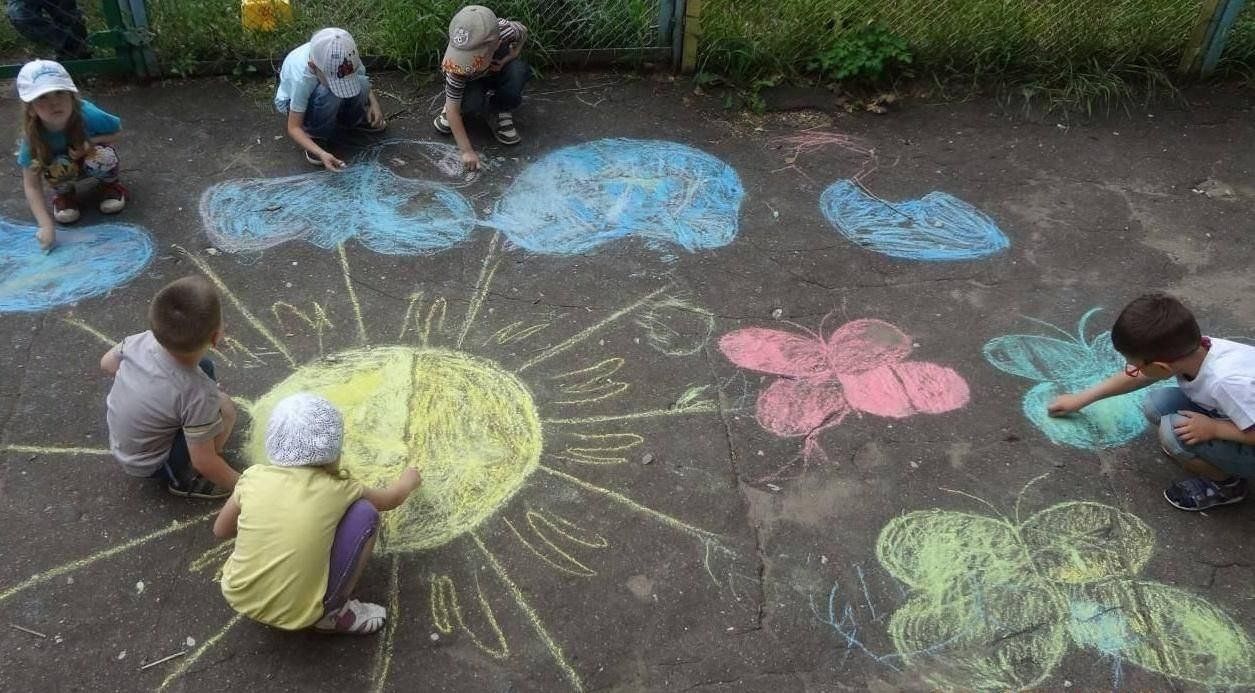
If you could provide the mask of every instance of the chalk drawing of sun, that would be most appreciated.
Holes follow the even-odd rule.
[[[735,580],[756,584],[758,579],[738,571],[739,555],[730,540],[579,477],[578,469],[623,464],[646,439],[629,427],[644,420],[720,414],[719,398],[704,387],[679,385],[663,406],[650,410],[579,416],[571,413],[596,402],[602,410],[633,387],[624,373],[625,357],[580,359],[576,349],[617,323],[632,321],[642,328],[649,346],[666,358],[698,354],[713,332],[714,316],[687,301],[673,284],[655,287],[572,334],[546,337],[552,325],[546,322],[491,325],[483,308],[502,255],[502,235],[493,233],[463,317],[452,316],[447,298],[411,294],[395,344],[372,345],[367,335],[381,332],[379,324],[369,326],[358,300],[345,246],[336,246],[359,345],[324,354],[324,336],[348,337],[332,325],[325,307],[315,301],[308,310],[280,300],[271,306],[274,321],[264,320],[229,287],[204,256],[174,246],[220,288],[226,302],[269,347],[251,347],[232,336],[214,357],[239,368],[270,354],[285,362],[289,373],[253,401],[236,398],[251,418],[240,435],[247,463],[265,465],[264,428],[275,403],[294,391],[314,391],[334,401],[344,413],[346,426],[342,465],[365,483],[384,483],[406,466],[418,466],[425,483],[404,506],[384,515],[381,537],[370,570],[388,573],[390,617],[375,658],[372,680],[377,691],[388,682],[403,582],[399,559],[454,545],[490,577],[459,581],[450,570],[412,577],[423,585],[430,626],[443,635],[460,634],[483,653],[501,661],[511,656],[511,639],[498,623],[502,602],[533,631],[572,690],[584,690],[584,679],[499,556],[494,543],[517,539],[519,550],[562,576],[593,577],[597,552],[611,547],[608,539],[546,506],[545,490],[556,487],[645,518],[691,539],[715,588],[736,591]],[[44,572],[0,591],[0,604],[30,588],[190,527],[205,528],[212,514],[181,522]],[[178,661],[161,684],[161,690],[178,680],[240,623],[238,614]],[[278,334],[300,325],[316,338],[319,353],[306,362]],[[190,562],[190,570],[213,575],[233,547],[226,541]],[[8,445],[6,450],[108,455],[106,450]],[[520,363],[492,360],[493,348],[529,344]],[[526,499],[526,511],[513,520],[499,511],[516,496]],[[66,320],[110,346],[116,341],[73,316]]]

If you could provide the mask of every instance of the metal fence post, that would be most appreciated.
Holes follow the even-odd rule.
[[[1179,70],[1186,74],[1208,75],[1215,69],[1221,57],[1231,29],[1245,3],[1245,0],[1206,0],[1203,4],[1199,20],[1188,44]]]

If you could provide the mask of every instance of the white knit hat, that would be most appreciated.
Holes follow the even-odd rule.
[[[331,464],[340,457],[343,437],[343,422],[341,414],[333,404],[325,398],[306,392],[301,392],[286,397],[276,405],[267,424],[266,445],[267,455],[273,464],[282,467],[315,466]]]

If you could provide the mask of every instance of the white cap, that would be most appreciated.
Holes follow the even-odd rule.
[[[21,69],[16,80],[17,90],[22,101],[29,103],[47,93],[58,91],[67,91],[77,93],[78,90],[69,74],[63,66],[55,61],[45,60],[35,60],[25,64]]]
[[[354,40],[348,32],[338,28],[325,28],[315,33],[310,42],[310,59],[323,73],[327,80],[328,87],[335,96],[342,98],[354,98],[362,91],[359,75],[364,69]]]
[[[274,465],[283,467],[316,466],[334,463],[340,456],[343,437],[343,423],[341,414],[333,404],[325,398],[306,392],[301,392],[284,398],[274,408],[267,423],[266,446],[267,455]]]

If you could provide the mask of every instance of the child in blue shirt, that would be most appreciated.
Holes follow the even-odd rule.
[[[125,206],[129,192],[118,181],[118,159],[112,144],[118,139],[121,129],[121,120],[80,97],[73,81],[63,66],[53,61],[37,60],[24,65],[17,78],[17,88],[23,104],[23,135],[16,159],[23,170],[23,185],[26,198],[38,227],[36,238],[44,252],[51,250],[56,240],[54,221],[63,224],[74,223],[80,216],[76,185],[80,179],[90,177],[99,181],[100,211],[107,214],[119,213]],[[51,216],[48,210],[44,189],[45,181],[53,191]]]

